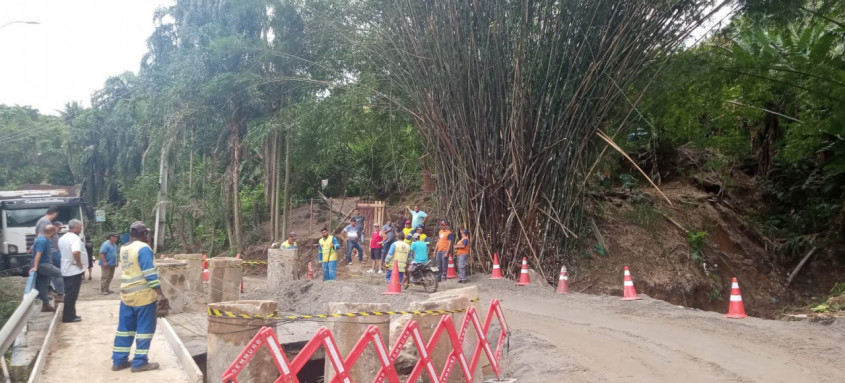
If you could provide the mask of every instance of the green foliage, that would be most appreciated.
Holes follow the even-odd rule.
[[[688,245],[690,248],[690,255],[691,259],[701,264],[704,262],[703,254],[703,250],[706,245],[706,238],[709,232],[705,231],[701,231],[695,232],[689,231],[691,232],[687,232],[687,238],[686,238]]]
[[[708,302],[712,302],[716,300],[721,300],[721,292],[718,288],[713,288],[708,295]]]
[[[0,175],[0,188],[7,190],[16,188],[22,184],[38,184],[44,182],[72,185],[76,180],[72,173],[68,172],[67,165],[67,157],[62,149],[62,144],[68,132],[67,127],[60,118],[42,115],[36,110],[26,107],[0,105],[0,141],[3,145],[0,151],[0,165],[4,170]]]

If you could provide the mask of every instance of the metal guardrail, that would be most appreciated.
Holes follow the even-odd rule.
[[[0,331],[0,357],[0,361],[3,365],[3,374],[6,382],[10,381],[8,370],[5,365],[5,358],[3,356],[13,344],[18,335],[28,322],[30,318],[39,307],[34,303],[38,295],[38,291],[34,289],[35,274],[34,273],[29,276],[22,302],[21,302]]]

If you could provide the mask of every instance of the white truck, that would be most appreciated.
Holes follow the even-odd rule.
[[[35,226],[38,219],[45,215],[48,208],[56,205],[59,209],[59,216],[55,219],[65,224],[59,236],[67,232],[67,223],[72,219],[84,219],[83,210],[86,206],[78,195],[70,195],[67,189],[57,189],[50,190],[34,190],[0,191],[0,276],[7,275],[15,275],[28,276],[31,259],[29,251],[36,237]]]

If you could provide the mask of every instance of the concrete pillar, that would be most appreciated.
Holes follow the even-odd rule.
[[[162,291],[169,301],[171,308],[169,314],[177,314],[183,312],[184,301],[186,286],[186,280],[187,262],[178,260],[166,259],[155,261],[161,285]]]
[[[413,302],[409,305],[411,310],[450,310],[465,309],[471,305],[470,298],[466,296],[440,296],[423,302]],[[438,372],[443,368],[452,349],[448,334],[444,331],[432,352],[432,360]],[[442,316],[438,315],[431,315],[421,316],[413,315],[412,319],[418,323],[424,342],[430,340]],[[447,382],[465,382],[459,365],[457,361]],[[472,343],[473,347],[476,343],[470,342],[472,338],[468,335],[464,345],[464,350],[468,364],[471,359],[473,349],[467,346]],[[455,327],[458,332],[465,313],[452,314],[452,319]],[[476,369],[474,382],[482,382],[483,378],[479,368]],[[468,334],[473,334],[475,330],[470,327]]]
[[[382,337],[382,343],[386,351],[389,349],[390,316],[369,316],[334,318],[327,323],[327,327],[332,333],[341,353],[341,359],[345,358],[370,325],[376,325]],[[350,371],[350,377],[353,382],[362,382],[371,381],[381,367],[377,354],[370,344]],[[355,312],[390,311],[390,305],[386,303],[345,303],[332,302],[328,304],[329,314]],[[325,376],[323,381],[328,382],[336,375],[334,369],[328,356],[325,363]]]
[[[203,290],[202,271],[202,254],[176,254],[173,259],[187,261],[186,274],[186,288],[191,291],[201,292]]]
[[[208,303],[212,303],[228,301],[235,301],[239,300],[240,286],[242,279],[242,265],[243,261],[232,257],[217,257],[209,259],[209,275]]]
[[[206,376],[208,382],[220,382],[225,371],[235,360],[263,326],[275,327],[273,320],[220,317],[209,317],[207,328],[207,372]],[[279,374],[269,350],[265,344],[260,349],[250,361],[247,368],[242,371],[238,376],[239,382],[273,382]],[[274,301],[248,300],[244,301],[209,303],[208,308],[253,316],[265,316],[273,314],[277,309],[278,303]]]
[[[277,291],[281,288],[281,284],[288,281],[299,279],[298,260],[298,250],[294,249],[268,249],[268,256],[267,281],[268,290],[273,291]]]
[[[477,310],[480,323],[483,325],[485,318],[487,308],[486,304],[482,310],[479,302],[471,302],[479,298],[478,286],[473,285],[468,287],[441,291],[430,295],[430,300],[440,300],[454,298],[458,299],[463,303],[465,298],[470,303],[463,307],[458,307],[455,309],[473,307]],[[473,353],[478,343],[478,337],[474,327],[470,322],[463,345],[463,351],[467,359],[467,362],[471,361]],[[482,354],[474,373],[475,378],[474,382],[482,382],[483,378],[482,367],[489,365],[486,355]],[[452,318],[455,323],[455,326],[459,333],[464,317],[465,313],[460,313],[456,314],[452,314]],[[464,382],[462,375],[453,373],[448,382]],[[490,347],[495,350],[495,344]]]

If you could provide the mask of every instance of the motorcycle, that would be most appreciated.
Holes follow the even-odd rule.
[[[439,270],[434,264],[435,260],[432,259],[424,263],[411,263],[408,269],[407,278],[404,279],[403,288],[408,289],[411,284],[422,286],[426,292],[433,293],[437,291],[438,284],[437,277]]]

